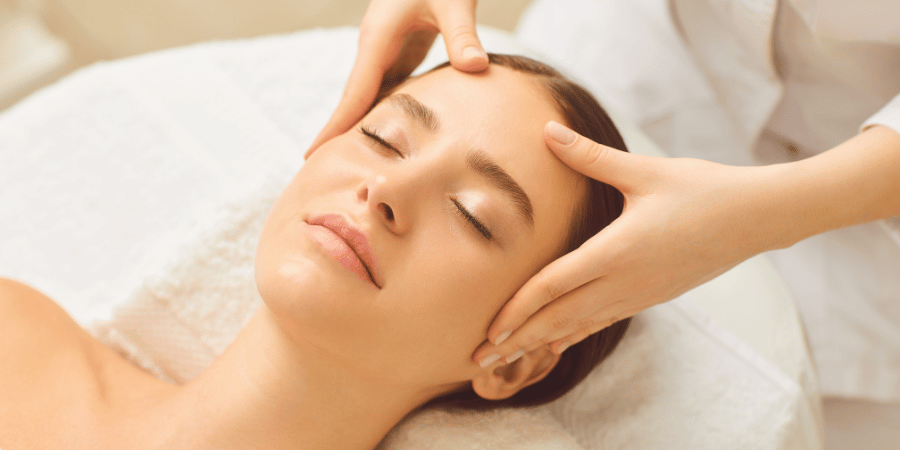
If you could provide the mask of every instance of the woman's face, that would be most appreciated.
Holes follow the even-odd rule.
[[[549,119],[565,123],[547,95],[529,75],[493,65],[486,73],[473,75],[446,68],[406,82],[382,101],[354,128],[317,148],[281,195],[265,224],[256,257],[256,279],[261,296],[290,336],[312,344],[351,365],[355,371],[388,382],[424,387],[450,385],[468,380],[481,370],[470,358],[475,348],[485,340],[487,328],[498,311],[524,282],[563,251],[575,205],[583,195],[582,177],[563,165],[544,144],[542,130]],[[369,254],[357,258],[352,251]]]

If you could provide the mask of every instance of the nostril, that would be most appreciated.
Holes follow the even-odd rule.
[[[382,202],[379,206],[380,210],[381,209],[385,216],[387,220],[392,222],[394,219],[394,215],[392,209],[387,204],[383,203]]]

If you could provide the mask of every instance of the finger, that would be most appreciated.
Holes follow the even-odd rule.
[[[402,56],[385,72],[383,77],[382,86],[391,87],[406,79],[421,63],[427,55],[435,40],[438,34],[437,30],[425,29],[411,33],[407,38],[400,53]]]
[[[575,289],[604,275],[608,259],[612,253],[602,250],[606,247],[617,248],[619,246],[608,246],[604,244],[611,239],[605,236],[613,233],[595,235],[579,248],[557,259],[546,266],[524,284],[514,296],[501,309],[489,327],[488,334],[490,342],[499,345],[541,308]]]
[[[606,281],[601,278],[586,284],[558,299],[540,310],[533,315],[513,333],[508,340],[513,347],[520,348],[530,348],[536,344],[548,344],[568,336],[582,329],[602,329],[609,325],[608,317],[601,313],[616,314],[628,306],[619,301],[611,301],[605,290]]]
[[[367,17],[360,29],[359,45],[356,59],[352,68],[339,103],[329,120],[317,136],[303,157],[308,158],[315,150],[325,142],[349,129],[366,113],[377,95],[385,72],[395,62],[404,43],[404,30],[400,25],[405,18],[399,15],[371,18]]]
[[[464,1],[462,2],[444,2],[445,9],[436,14],[436,21],[444,40],[449,59],[453,67],[468,72],[479,72],[487,69],[489,61],[477,35],[475,15],[476,1]]]
[[[601,329],[609,324],[599,321],[598,311],[607,310],[617,311],[624,308],[624,305],[614,305],[609,309],[604,299],[604,280],[598,279],[584,285],[557,299],[532,315],[507,339],[499,345],[484,345],[476,351],[473,359],[480,361],[490,355],[495,354],[505,357],[523,348],[526,352],[566,337],[582,329]]]
[[[561,354],[565,349],[582,341],[588,337],[601,331],[623,320],[630,318],[644,310],[643,307],[625,304],[620,302],[595,313],[597,317],[595,326],[575,330],[567,336],[550,343],[549,346],[550,351],[557,354]],[[624,305],[625,309],[621,309]]]
[[[546,345],[550,351],[557,354],[561,354],[568,348],[620,321],[632,317],[645,309],[640,306],[630,306],[623,302],[615,302],[594,313],[594,318],[590,321],[583,321],[563,332],[564,336],[558,339],[540,338],[529,344],[519,343],[530,341],[531,339],[519,339],[519,330],[505,343],[500,346],[495,346],[487,341],[480,346],[473,355],[473,360],[484,367],[488,364],[497,361],[507,364],[515,360],[519,354],[527,353]],[[582,328],[575,328],[583,324],[587,324]]]
[[[568,348],[620,321],[632,317],[645,309],[643,306],[630,304],[625,302],[615,302],[594,313],[594,318],[590,321],[583,321],[578,324],[589,324],[580,329],[573,327],[564,332],[565,336],[555,340],[548,338],[537,339],[530,344],[518,343],[528,341],[529,339],[522,341],[517,338],[518,332],[511,337],[507,343],[496,347],[488,342],[482,344],[472,357],[476,363],[482,364],[482,362],[492,363],[496,361],[507,364],[514,361],[521,354],[528,353],[540,347],[547,346],[550,351],[557,354],[561,354]]]
[[[554,121],[549,121],[545,127],[544,132],[546,143],[556,156],[571,168],[592,178],[606,183],[617,188],[624,193],[629,189],[640,186],[647,181],[648,167],[655,162],[653,157],[628,153],[595,142]]]

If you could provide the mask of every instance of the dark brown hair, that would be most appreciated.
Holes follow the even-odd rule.
[[[487,400],[477,395],[469,385],[429,401],[422,407],[439,406],[482,410],[503,407],[524,407],[541,405],[558,399],[579,383],[601,362],[613,351],[624,335],[630,323],[630,319],[624,319],[588,337],[567,349],[561,356],[557,364],[545,378],[521,390],[511,397],[501,400]],[[489,54],[490,64],[501,66],[533,76],[539,88],[544,89],[557,107],[571,129],[593,141],[623,151],[627,151],[624,141],[610,118],[593,96],[582,87],[566,78],[550,66],[526,57],[513,55]],[[583,177],[587,185],[586,194],[574,212],[563,254],[576,249],[618,217],[624,208],[624,198],[620,192],[611,186],[588,177]],[[389,94],[391,90],[386,85],[379,99]],[[447,67],[449,62],[430,69],[434,71]]]

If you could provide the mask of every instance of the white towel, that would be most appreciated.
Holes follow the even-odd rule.
[[[507,442],[506,432],[522,433],[522,421],[550,420],[546,427],[562,432],[561,421],[586,448],[657,448],[678,443],[681,435],[683,444],[704,443],[703,448],[773,449],[782,447],[785,427],[801,425],[793,420],[802,399],[801,388],[683,298],[640,314],[613,355],[566,397],[535,412],[511,410],[503,412],[451,414],[437,411],[404,423],[387,442],[394,448],[416,448],[430,436],[436,444],[452,437],[470,440],[478,434],[468,423],[488,428],[496,438],[484,442],[485,448],[519,448],[523,440]],[[253,279],[254,252],[266,215],[288,179],[274,176],[244,195],[215,209],[198,224],[185,245],[175,251],[176,257],[158,273],[148,274],[143,284],[124,302],[113,308],[111,318],[94,322],[88,329],[107,345],[159,377],[178,383],[189,381],[205,369],[237,335],[260,303]]]
[[[428,410],[409,416],[390,433],[376,450],[403,449],[456,450],[500,450],[505,449],[528,450],[584,450],[561,424],[556,421],[544,408],[525,408],[521,409],[482,412],[464,411],[450,411],[439,409]]]
[[[302,154],[336,104],[355,53],[356,29],[310,31],[281,37],[194,46],[88,68],[43,91],[0,116],[0,275],[18,277],[46,291],[110,346],[163,379],[184,383],[200,372],[230,343],[259,302],[252,279],[252,257],[260,227],[272,202],[302,162]],[[808,422],[806,390],[684,299],[639,314],[618,350],[567,397],[537,410],[453,415],[437,411],[405,420],[385,441],[386,448],[476,448],[476,441],[484,448],[573,448],[573,440],[586,449],[819,448],[818,436]],[[509,43],[507,35],[483,29],[481,37],[490,50],[492,39]]]

